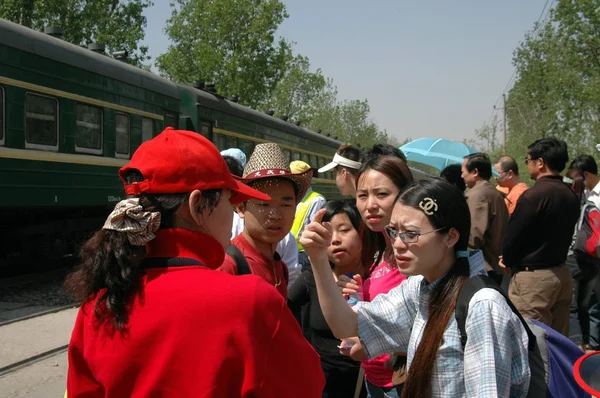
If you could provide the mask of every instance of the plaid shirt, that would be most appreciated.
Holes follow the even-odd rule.
[[[445,330],[432,377],[432,397],[525,397],[529,386],[530,374],[527,349],[528,337],[519,319],[512,311],[501,294],[491,289],[482,289],[474,295],[469,305],[466,330],[469,337],[463,353],[459,329],[453,315]],[[380,295],[371,302],[360,302],[354,308],[358,313],[358,334],[369,357],[374,357],[386,353],[407,351],[409,368],[421,339],[428,317],[428,303],[431,292],[439,279],[430,284],[421,276],[412,277],[386,294]],[[481,251],[471,252],[470,271],[471,276],[485,273],[485,265]]]

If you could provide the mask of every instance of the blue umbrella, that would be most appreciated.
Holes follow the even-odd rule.
[[[427,138],[422,138],[409,142],[399,148],[405,153],[407,160],[419,163],[433,167],[441,171],[450,164],[462,164],[464,157],[470,154],[480,152],[476,149],[463,143],[445,139]],[[492,168],[493,175],[498,173]]]

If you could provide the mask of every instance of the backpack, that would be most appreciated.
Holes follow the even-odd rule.
[[[580,218],[576,225],[576,237],[573,246],[573,251],[578,254],[586,254],[596,259],[600,259],[600,209],[592,202],[588,200],[583,204]]]
[[[489,276],[478,275],[470,278],[463,286],[459,294],[455,310],[455,316],[461,336],[463,351],[468,338],[466,331],[466,320],[468,312],[469,303],[476,292],[484,288],[490,288],[499,292],[506,300],[511,309],[519,318],[529,337],[529,364],[531,372],[531,377],[527,397],[537,398],[544,397],[590,397],[578,384],[574,377],[573,368],[576,361],[584,354],[582,350],[566,337],[544,324],[534,319],[524,319],[498,285]]]

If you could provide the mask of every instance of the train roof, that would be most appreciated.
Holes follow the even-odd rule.
[[[102,54],[97,53],[79,46],[0,18],[0,44],[26,51],[55,61],[75,66],[75,67],[130,84],[174,98],[179,99],[179,91],[174,83],[150,72]]]
[[[230,101],[219,95],[192,87],[186,85],[178,84],[183,89],[190,90],[196,98],[198,105],[252,121],[282,131],[336,148],[340,146],[341,142],[330,137],[325,136],[283,120],[266,114],[237,103]]]

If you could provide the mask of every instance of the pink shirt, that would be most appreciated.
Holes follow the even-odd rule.
[[[363,297],[364,301],[372,301],[378,294],[385,294],[408,278],[401,274],[397,268],[383,259],[375,268],[368,279],[363,284]],[[392,378],[393,371],[385,365],[391,356],[386,354],[370,360],[366,360],[362,362],[362,366],[365,370],[365,376],[368,381],[376,386],[389,388],[393,387]]]

